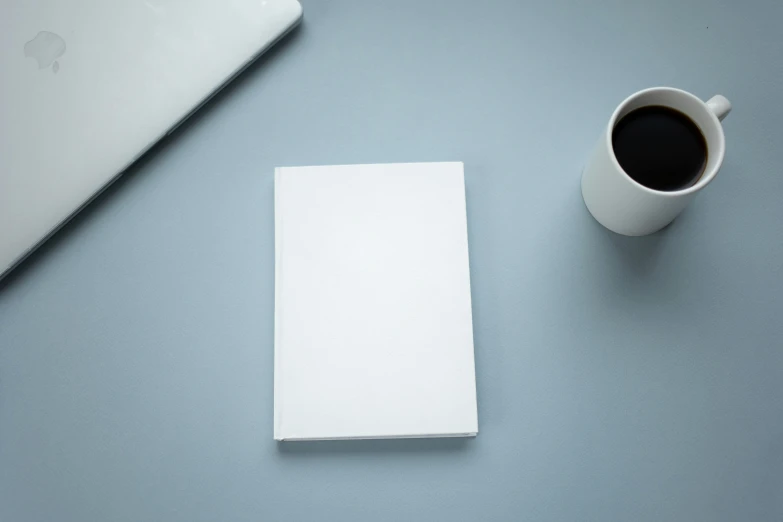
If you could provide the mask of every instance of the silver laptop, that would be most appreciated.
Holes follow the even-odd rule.
[[[297,23],[303,10],[297,0],[3,0],[0,4],[0,210],[0,279],[153,145]]]

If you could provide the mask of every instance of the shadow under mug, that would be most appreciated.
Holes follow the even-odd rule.
[[[583,172],[581,184],[583,198],[589,211],[597,221],[607,228],[617,233],[630,236],[639,236],[654,233],[667,225],[677,217],[695,195],[710,183],[717,173],[723,161],[725,152],[725,137],[720,121],[731,111],[731,105],[725,97],[717,95],[705,102],[694,95],[682,90],[666,87],[656,87],[639,91],[626,98],[614,111]],[[614,153],[612,142],[612,132],[617,123],[626,115],[636,109],[652,105],[669,107],[686,115],[699,127],[707,143],[707,163],[701,177],[694,185],[675,191],[659,191],[645,186],[632,179],[621,167]]]

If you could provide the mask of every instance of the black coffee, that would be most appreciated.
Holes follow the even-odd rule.
[[[676,110],[661,106],[646,106],[632,111],[623,117],[613,129],[612,138],[614,153],[621,167],[632,179],[649,188],[661,191],[676,191],[693,185],[701,177],[707,162],[707,146],[706,141],[697,125],[686,115]]]

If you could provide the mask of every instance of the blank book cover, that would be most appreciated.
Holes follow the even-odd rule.
[[[463,163],[430,163],[276,168],[275,176],[275,256],[274,439],[281,440],[472,436],[478,432]]]

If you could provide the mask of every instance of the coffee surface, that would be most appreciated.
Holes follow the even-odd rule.
[[[697,125],[686,115],[669,107],[659,106],[647,106],[633,110],[622,118],[613,129],[612,142],[614,153],[621,167],[632,179],[649,188],[661,191],[677,191],[694,185],[703,174],[707,161],[707,146],[706,141]]]

